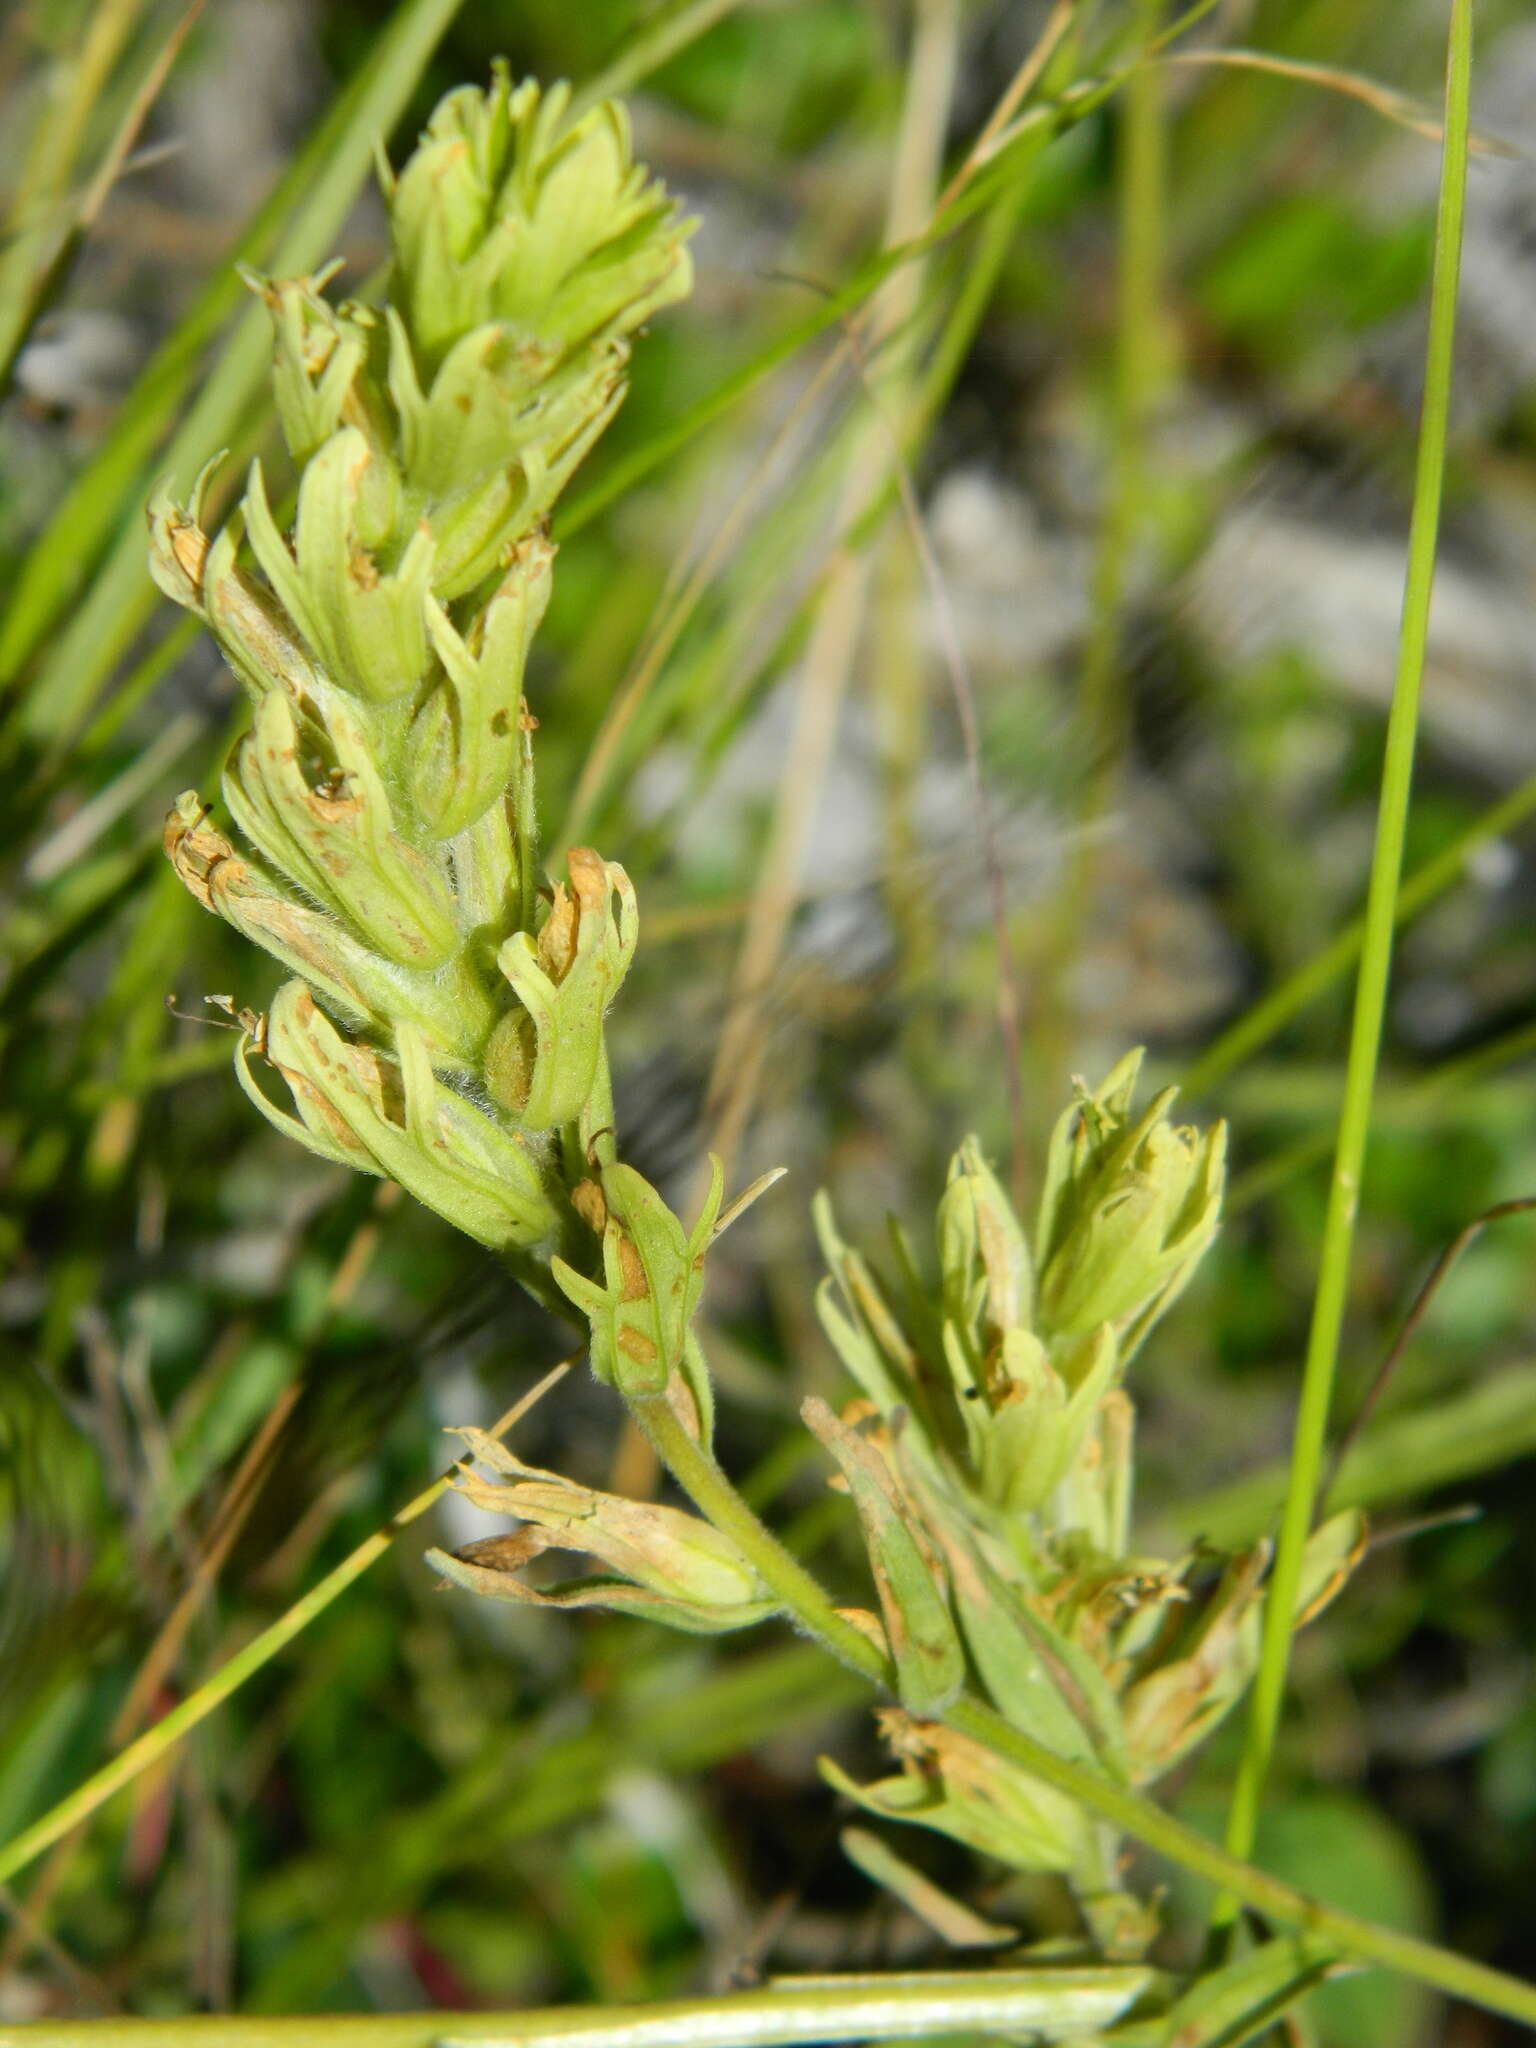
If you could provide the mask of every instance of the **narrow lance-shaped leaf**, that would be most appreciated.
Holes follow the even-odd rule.
[[[838,1419],[824,1402],[813,1396],[801,1408],[805,1424],[837,1461],[857,1509],[904,1705],[919,1717],[938,1714],[957,1697],[966,1677],[966,1659],[949,1607],[941,1562],[902,1498],[887,1464],[872,1443]]]

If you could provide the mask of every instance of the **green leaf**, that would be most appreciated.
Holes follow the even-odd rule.
[[[809,1429],[837,1460],[857,1508],[872,1572],[880,1598],[887,1639],[897,1667],[900,1698],[911,1713],[921,1717],[937,1715],[956,1698],[966,1676],[966,1660],[948,1603],[941,1564],[922,1528],[901,1495],[888,1465],[873,1443],[841,1422],[824,1402],[812,1396],[800,1411]]]

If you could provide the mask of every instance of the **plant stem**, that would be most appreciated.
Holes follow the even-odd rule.
[[[1317,1935],[1347,1954],[1385,1966],[1454,1995],[1536,2026],[1536,1986],[1443,1949],[1329,1906],[1240,1860],[1136,1792],[1084,1764],[1067,1760],[1013,1727],[993,1707],[966,1695],[944,1712],[944,1723],[984,1744],[999,1756],[1050,1784],[1117,1828],[1279,1923]],[[717,1528],[730,1535],[793,1616],[834,1655],[882,1687],[891,1688],[895,1672],[870,1641],[838,1612],[817,1582],[788,1554],[740,1497],[723,1471],[686,1431],[662,1396],[631,1398],[629,1405],[673,1476]]]
[[[324,2048],[440,2048],[458,2041],[500,2042],[515,2048],[731,2048],[921,2037],[974,2030],[1032,2039],[1095,2034],[1122,2014],[1148,1982],[1150,1972],[1135,1968],[1035,1968],[1017,1971],[917,1973],[784,1982],[719,1997],[610,2008],[563,2008],[500,2013],[333,2014],[283,2017],[231,2016],[43,2022],[0,2028],[0,2048],[67,2048],[86,2040],[100,2048],[157,2048],[166,2041],[187,2048],[300,2048],[300,2044],[324,2044]]]
[[[687,1432],[664,1395],[629,1397],[629,1409],[670,1473],[709,1521],[736,1543],[767,1587],[781,1598],[787,1610],[840,1661],[879,1687],[893,1688],[895,1675],[891,1661],[857,1626],[845,1618],[819,1583],[785,1548],[743,1500],[714,1458]]]
[[[1208,1878],[1278,1922],[1315,1932],[1340,1949],[1536,2026],[1536,1986],[1329,1907],[1234,1858],[1141,1796],[1033,1742],[979,1700],[960,1699],[945,1720],[1174,1861]],[[664,1401],[653,1397],[629,1404],[674,1476],[716,1526],[731,1534],[795,1619],[834,1656],[883,1689],[894,1677],[887,1660],[756,1518],[711,1456],[688,1435]],[[0,1853],[0,1883],[83,1819],[162,1754],[300,1631],[385,1549],[397,1531],[426,1510],[449,1483],[451,1471],[423,1492],[188,1700]],[[0,2048],[62,2048],[83,2038],[107,2048],[144,2048],[167,2038],[214,2048],[283,2048],[323,2034],[326,2043],[356,2041],[359,2048],[427,2048],[444,2039],[448,2015],[328,2015],[322,2023],[260,2017],[42,2022],[0,2031]],[[793,2042],[832,2039],[830,2006],[802,2009],[803,2031],[749,2033],[740,2025],[748,2009],[739,1999],[649,2010],[658,2030],[645,2033],[637,2013],[558,2015],[567,2039],[584,2038],[594,2048],[656,2048],[753,2040]],[[525,2048],[557,2039],[554,2014],[453,2016],[457,2038],[498,2038]],[[934,2006],[911,2012],[912,2026],[884,2026],[884,2033],[932,2032],[941,2023]],[[944,2006],[944,2026],[976,2023],[971,2007]],[[852,2038],[875,2038],[883,2029],[867,2007]],[[706,2016],[719,2016],[720,2032],[709,2031]]]
[[[1123,92],[1117,173],[1116,327],[1110,419],[1109,492],[1098,556],[1093,573],[1093,621],[1080,684],[1085,747],[1085,805],[1091,821],[1110,803],[1126,743],[1128,719],[1121,629],[1133,552],[1146,515],[1147,435],[1153,405],[1168,368],[1162,299],[1163,231],[1166,191],[1162,72],[1150,59],[1164,0],[1136,0],[1134,38],[1137,58]]]
[[[1079,788],[1077,824],[1050,935],[1039,1036],[1041,1063],[1051,1073],[1067,1065],[1076,1031],[1072,981],[1095,896],[1099,846],[1095,828],[1113,809],[1130,736],[1131,712],[1125,670],[1124,619],[1137,548],[1147,526],[1148,432],[1154,404],[1169,367],[1163,311],[1163,220],[1166,204],[1164,77],[1153,56],[1164,0],[1135,0],[1128,29],[1134,54],[1121,98],[1116,157],[1115,335],[1106,423],[1105,493],[1101,529],[1090,577],[1090,619],[1083,647],[1075,719]]]
[[[392,128],[462,0],[407,0],[375,42],[370,58],[346,97],[344,122],[332,132],[327,154],[318,159],[297,216],[269,259],[279,276],[300,275],[320,260],[355,201],[380,134]],[[51,747],[68,739],[95,709],[120,659],[153,612],[157,599],[145,575],[142,526],[136,513],[117,530],[80,603],[58,617],[42,659],[15,706],[18,723],[32,742]],[[171,442],[155,456],[154,476],[191,477],[209,449],[229,444],[271,358],[271,322],[260,306],[246,311],[194,402],[179,419]],[[67,528],[60,543],[75,544]]]
[[[1112,1821],[1149,1848],[1214,1883],[1267,1918],[1313,1935],[1357,1958],[1382,1965],[1452,1995],[1536,2026],[1536,1986],[1441,1948],[1328,1905],[1243,1862],[1130,1789],[1109,1781],[1089,1766],[1064,1759],[1016,1729],[992,1708],[972,1698],[962,1698],[944,1715],[947,1723]]]
[[[1228,1850],[1244,1859],[1251,1851],[1283,1698],[1296,1599],[1317,1489],[1348,1287],[1353,1239],[1390,972],[1442,497],[1466,176],[1471,56],[1471,0],[1453,0],[1447,67],[1445,131],[1429,316],[1428,345],[1397,669],[1388,729],[1342,1109],[1290,1468],[1289,1486],[1264,1615],[1262,1647],[1226,1836]],[[1237,1907],[1226,1897],[1217,1903],[1215,1925],[1230,1925]]]
[[[792,728],[733,975],[729,1007],[720,1031],[706,1096],[711,1148],[731,1167],[761,1083],[767,1049],[762,998],[776,971],[801,896],[807,842],[826,788],[844,708],[867,618],[878,528],[861,549],[846,544],[835,549],[811,622],[805,655],[795,682]],[[885,242],[900,245],[932,218],[958,63],[959,10],[954,0],[918,0],[907,61],[900,123],[886,206]],[[919,261],[886,281],[870,306],[870,345],[892,350],[883,376],[870,382],[874,411],[854,438],[839,488],[835,524],[839,534],[850,528],[891,473],[891,452],[880,399],[898,420],[908,411],[915,379],[911,359],[915,319],[923,304],[927,266]]]

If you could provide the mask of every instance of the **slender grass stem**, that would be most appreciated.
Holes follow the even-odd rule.
[[[0,1885],[7,1881],[96,1812],[106,1801],[170,1752],[176,1744],[296,1638],[388,1550],[396,1535],[435,1504],[468,1459],[456,1463],[388,1520],[269,1627],[228,1660],[195,1691],[0,1850]],[[499,1435],[512,1425],[530,1398],[526,1396],[495,1425],[490,1434]]]
[[[1164,217],[1166,206],[1165,131],[1162,74],[1148,57],[1161,17],[1163,0],[1136,0],[1136,42],[1141,58],[1127,79],[1123,95],[1117,182],[1116,326],[1110,420],[1112,432],[1108,503],[1093,580],[1093,623],[1080,683],[1087,771],[1085,805],[1096,816],[1109,799],[1125,747],[1129,714],[1124,687],[1122,626],[1133,553],[1147,516],[1147,434],[1156,394],[1167,369],[1162,318]]]
[[[766,1057],[761,998],[779,962],[798,902],[808,834],[820,805],[866,622],[874,568],[872,548],[838,548],[829,566],[829,578],[811,623],[805,659],[796,682],[792,730],[734,973],[730,1005],[720,1033],[706,1099],[712,1147],[729,1166],[751,1116]],[[885,241],[899,244],[932,218],[957,69],[959,12],[952,0],[923,0],[916,11],[886,208]],[[886,479],[891,465],[883,422],[877,410],[855,439],[839,489],[837,528],[847,528]],[[890,341],[906,332],[922,305],[927,266],[917,263],[886,282],[871,309],[872,342]],[[907,341],[886,371],[886,397],[897,417],[909,406],[914,382]]]
[[[575,103],[579,110],[627,92],[735,10],[742,0],[690,0],[680,8],[655,10],[661,18],[627,40],[621,53],[577,92]]]
[[[68,185],[77,171],[91,112],[105,100],[115,66],[131,37],[142,33],[143,0],[108,0],[87,16],[76,47],[55,57],[44,112],[33,121],[0,246],[0,392],[8,387],[13,364],[55,272],[55,263],[84,207],[69,196]]]
[[[1347,1297],[1353,1239],[1388,987],[1412,774],[1443,484],[1466,178],[1471,57],[1471,0],[1453,0],[1449,37],[1444,144],[1430,303],[1427,357],[1398,659],[1388,730],[1342,1108],[1285,1503],[1264,1620],[1262,1647],[1226,1836],[1229,1852],[1246,1859],[1253,1843],[1283,1698],[1296,1599],[1321,1468],[1335,1370]],[[1216,1925],[1229,1924],[1237,1910],[1232,1897],[1218,1901]]]
[[[393,125],[462,0],[408,0],[381,35],[348,100],[345,124],[331,138],[328,155],[319,161],[299,212],[270,259],[278,275],[295,275],[313,267],[335,235],[368,171],[377,137]],[[17,705],[17,719],[30,741],[47,748],[63,743],[94,713],[119,661],[154,610],[158,598],[144,574],[142,525],[136,515],[112,538],[80,604],[61,620]],[[158,458],[158,474],[188,479],[206,454],[238,434],[271,355],[271,322],[259,306],[245,313],[205,384],[181,416],[171,440]],[[11,640],[12,622],[7,619],[0,644]]]
[[[1113,806],[1131,730],[1123,629],[1137,546],[1148,524],[1148,428],[1167,365],[1162,312],[1166,191],[1164,75],[1152,59],[1164,0],[1136,0],[1132,32],[1136,58],[1121,95],[1116,170],[1115,329],[1107,421],[1109,433],[1103,517],[1090,579],[1090,621],[1083,649],[1075,718],[1079,772],[1078,824],[1050,935],[1040,1038],[1043,1063],[1051,1072],[1067,1064],[1075,1031],[1071,981],[1095,895],[1099,845],[1094,826]]]
[[[1093,114],[1123,88],[1133,66],[1118,66],[1058,97],[1031,107],[1003,127],[987,150],[969,159],[923,227],[908,240],[887,245],[865,260],[847,281],[740,367],[725,376],[661,430],[609,465],[600,480],[579,493],[575,491],[561,513],[560,532],[566,541],[593,521],[602,511],[696,439],[776,369],[860,309],[886,279],[948,241],[973,216],[990,205],[1037,148]],[[1208,10],[1215,0],[1204,0],[1191,16]]]

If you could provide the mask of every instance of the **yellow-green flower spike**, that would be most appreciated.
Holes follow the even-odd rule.
[[[252,724],[233,749],[222,793],[246,846],[236,848],[189,793],[167,823],[167,850],[191,891],[302,979],[276,998],[264,1033],[241,1044],[241,1078],[264,1114],[324,1156],[391,1175],[467,1233],[506,1252],[542,1299],[554,1299],[547,1256],[597,1251],[572,1204],[588,1134],[608,1116],[604,1019],[632,958],[638,930],[634,893],[622,869],[579,847],[548,900],[538,873],[525,665],[550,593],[554,547],[545,527],[563,485],[622,403],[630,338],[649,316],[688,291],[687,221],[632,158],[624,113],[602,105],[573,118],[566,89],[515,85],[499,66],[487,91],[449,94],[398,177],[385,176],[395,262],[383,305],[332,299],[333,267],[299,278],[247,277],[272,319],[274,396],[295,475],[289,518],[282,481],[252,464],[243,498],[216,532],[205,518],[211,463],[184,504],[163,489],[151,507],[151,568],[163,591],[204,620],[253,702]],[[684,1341],[697,1279],[680,1308],[656,1301],[660,1369],[700,1381],[692,1405],[702,1428],[708,1395]],[[613,1328],[638,1348],[645,1317],[627,1306]],[[266,1094],[272,1071],[286,1078],[293,1115]],[[632,1222],[638,1239],[662,1242],[637,1199]]]

